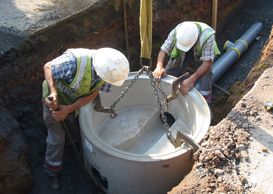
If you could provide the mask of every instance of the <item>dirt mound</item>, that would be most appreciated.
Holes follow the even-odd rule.
[[[195,163],[192,170],[179,185],[169,192],[169,194],[180,193],[239,193],[246,192],[258,186],[250,184],[251,176],[246,176],[241,164],[247,163],[247,169],[251,169],[251,165],[250,158],[252,157],[256,160],[262,159],[257,155],[249,156],[249,148],[253,143],[251,134],[257,129],[261,130],[262,126],[272,127],[272,122],[268,121],[265,116],[267,114],[262,103],[266,96],[273,96],[273,91],[267,88],[271,83],[270,73],[261,76],[264,71],[268,68],[272,69],[273,59],[273,29],[260,59],[251,70],[246,80],[233,85],[231,98],[227,98],[225,105],[221,106],[221,111],[225,110],[225,106],[231,106],[237,104],[224,120],[215,126],[211,127],[199,150],[195,154]],[[261,148],[261,152],[265,152],[269,153],[271,150]],[[260,95],[263,90],[267,91],[268,95]],[[237,103],[248,91],[249,93],[238,103]],[[263,80],[256,84],[257,78]],[[255,83],[255,89],[251,89]],[[263,173],[268,175],[268,172]],[[265,142],[259,142],[263,144]]]

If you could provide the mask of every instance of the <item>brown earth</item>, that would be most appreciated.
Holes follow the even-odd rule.
[[[104,10],[94,10],[93,14],[76,21],[67,20],[57,26],[42,30],[19,47],[20,52],[10,52],[7,58],[1,61],[4,65],[1,71],[3,82],[0,91],[8,93],[1,97],[0,104],[4,110],[11,108],[17,114],[16,118],[20,123],[31,147],[30,156],[34,177],[36,182],[31,193],[47,193],[48,182],[44,178],[40,166],[43,160],[45,136],[44,129],[40,116],[34,119],[33,115],[41,115],[40,96],[40,84],[42,80],[42,64],[60,54],[65,48],[78,46],[95,48],[105,46],[112,46],[116,48],[124,48],[123,27],[120,13],[109,13]],[[272,33],[260,60],[254,67],[246,80],[235,84],[231,89],[232,97],[223,97],[216,99],[217,103],[212,107],[214,114],[213,124],[221,123],[212,127],[203,142],[202,147],[195,155],[195,164],[192,171],[179,186],[173,189],[170,193],[228,193],[240,193],[250,188],[246,178],[239,171],[240,162],[249,156],[246,150],[250,147],[252,138],[250,133],[252,126],[245,117],[249,117],[257,123],[265,120],[258,112],[265,113],[262,105],[263,101],[254,95],[260,92],[256,91],[241,103],[237,103],[253,86],[255,82],[264,71],[272,65]],[[155,42],[153,54],[156,54],[160,45],[170,29],[180,20],[192,18],[209,20],[208,14],[209,10],[205,12],[208,0],[203,0],[200,7],[190,1],[186,1],[188,6],[182,6],[188,15],[177,13],[173,7],[172,12],[177,14],[164,15],[164,10],[159,6],[155,18],[154,34]],[[79,174],[73,162],[73,158],[67,158],[63,179],[65,187],[59,193],[86,193],[90,191],[97,193]],[[128,25],[130,40],[130,50],[133,61],[132,65],[134,69],[138,68],[139,49],[137,28],[138,20],[132,16],[136,13],[131,13],[128,17]],[[44,23],[60,18],[54,13],[45,18]],[[116,18],[114,22],[99,20],[102,15],[106,18]],[[225,120],[221,121],[234,105],[235,107]],[[234,6],[240,1],[226,1]],[[34,25],[30,30],[34,30],[42,26]],[[105,5],[106,9],[112,9],[110,3]],[[198,13],[191,13],[191,9],[198,9]],[[224,6],[219,14],[226,14],[230,12],[223,12]],[[96,20],[96,24],[91,24],[89,20]],[[265,86],[270,83],[266,81],[261,86]],[[9,88],[16,88],[10,91]],[[83,27],[78,29],[78,25]],[[269,149],[270,154],[273,149]]]
[[[194,154],[195,162],[192,170],[179,185],[171,190],[168,194],[189,193],[251,193],[254,191],[261,193],[272,193],[273,189],[272,185],[267,183],[272,181],[272,173],[269,169],[271,169],[272,161],[265,166],[264,170],[259,172],[270,177],[266,180],[256,180],[256,184],[251,185],[251,180],[256,173],[248,172],[250,175],[245,175],[244,171],[251,169],[254,160],[263,161],[257,153],[250,155],[250,147],[254,146],[261,153],[269,160],[272,155],[272,141],[265,146],[260,147],[255,145],[255,141],[252,136],[257,129],[264,128],[262,131],[267,131],[272,139],[273,116],[271,111],[267,113],[263,105],[264,101],[273,101],[272,77],[273,51],[273,30],[272,30],[268,41],[264,49],[261,57],[249,73],[246,80],[233,85],[231,91],[232,95],[224,100],[220,99],[223,106],[218,106],[218,110],[214,107],[213,112],[217,115],[226,109],[228,110],[230,106],[235,106],[225,119],[215,126],[211,127],[199,150]],[[260,140],[260,143],[264,145],[266,141]],[[262,165],[262,161],[260,164],[254,167],[257,168]],[[258,84],[254,82],[259,78]],[[247,169],[243,166],[247,163]],[[259,190],[254,189],[259,186]]]
[[[254,64],[247,77],[245,80],[236,82],[231,86],[229,92],[230,92],[230,96],[223,96],[216,98],[212,108],[214,114],[214,118],[212,122],[212,125],[219,123],[222,119],[223,115],[227,115],[230,110],[230,107],[234,107],[239,100],[254,86],[255,82],[261,75],[265,70],[271,66],[272,66],[273,57],[272,56],[273,49],[272,48],[273,45],[272,40],[272,32],[269,37],[268,41],[263,51],[259,60]],[[224,106],[223,104],[224,101]]]

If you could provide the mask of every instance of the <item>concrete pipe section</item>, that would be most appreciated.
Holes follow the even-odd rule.
[[[174,147],[167,138],[166,131],[160,118],[160,110],[158,105],[150,82],[150,78],[145,74],[141,74],[134,84],[124,96],[118,104],[116,108],[117,118],[111,118],[109,114],[95,111],[92,102],[81,108],[79,114],[85,164],[88,171],[97,184],[107,193],[114,194],[154,194],[165,193],[180,182],[183,178],[191,169],[193,164],[192,153],[192,149],[185,143],[178,147]],[[179,130],[191,137],[196,143],[200,143],[210,127],[210,110],[205,100],[202,96],[196,89],[192,89],[187,96],[178,95],[176,99],[170,102],[167,111],[175,117],[175,121],[170,129],[173,134]],[[101,94],[101,102],[103,106],[110,106],[123,90],[126,85],[133,79],[136,73],[131,73],[123,87],[114,87],[110,94],[104,93]],[[162,81],[161,86],[167,95],[171,93],[171,85],[175,78],[167,75]]]

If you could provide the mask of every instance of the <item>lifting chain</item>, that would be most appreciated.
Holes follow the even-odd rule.
[[[110,107],[111,112],[110,117],[112,118],[116,117],[116,113],[115,113],[114,109],[116,106],[128,91],[133,85],[140,75],[141,75],[145,70],[150,79],[154,94],[156,98],[158,104],[160,108],[160,112],[161,118],[163,122],[166,133],[168,139],[171,139],[172,135],[171,137],[170,127],[167,122],[167,119],[164,113],[167,109],[168,107],[168,103],[166,100],[167,96],[165,92],[161,87],[160,82],[156,82],[156,81],[149,66],[143,66],[138,72],[132,80],[124,89],[121,93],[120,95],[113,103]],[[161,100],[160,95],[160,93],[163,97],[163,100]]]
[[[113,110],[120,101],[128,91],[133,85],[138,78],[143,72],[147,67],[145,66],[143,66],[138,72],[132,80],[124,89],[121,93],[119,97],[115,100],[114,101],[112,105],[111,104],[110,109],[112,109]]]
[[[177,94],[177,92],[178,82],[188,77],[188,74],[185,74],[176,79],[173,84],[172,89],[173,89],[172,93],[168,97],[165,92],[162,88],[159,82],[156,81],[149,66],[143,66],[138,72],[132,80],[124,89],[118,97],[109,108],[106,108],[102,106],[101,105],[100,97],[95,99],[95,104],[94,108],[98,111],[102,112],[109,113],[111,118],[115,118],[117,114],[116,114],[114,109],[116,106],[136,81],[145,70],[150,79],[151,85],[153,89],[153,91],[160,109],[160,116],[166,131],[166,135],[169,140],[174,146],[175,147],[179,147],[184,142],[188,143],[193,149],[195,151],[200,148],[198,144],[194,142],[194,140],[182,132],[178,131],[177,131],[176,135],[176,139],[172,134],[168,123],[165,114],[168,108],[168,103],[172,100],[176,98]],[[160,99],[163,98],[163,100]]]
[[[166,98],[167,96],[165,92],[161,87],[160,83],[156,81],[152,74],[151,70],[149,68],[149,72],[148,70],[147,73],[150,78],[151,83],[153,90],[154,93],[158,104],[160,108],[160,115],[163,122],[164,127],[166,131],[167,138],[170,140],[172,136],[171,137],[170,127],[167,122],[167,119],[164,113],[167,111],[168,105]],[[165,100],[161,101],[159,93],[160,92],[164,99]]]

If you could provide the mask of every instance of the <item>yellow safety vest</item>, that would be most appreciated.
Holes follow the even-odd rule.
[[[91,69],[92,58],[91,56],[92,50],[86,49],[67,49],[75,55],[77,63],[77,69],[76,74],[73,80],[69,85],[65,82],[60,80],[56,80],[57,91],[58,97],[58,103],[61,104],[70,104],[74,102],[80,97],[88,95],[96,90],[100,87],[106,82],[102,80],[96,83],[91,83],[92,77],[92,67]],[[48,85],[46,81],[46,79],[43,83],[43,98],[47,97],[50,93]]]
[[[197,26],[199,30],[200,36],[199,40],[200,44],[196,44],[195,47],[195,52],[194,52],[196,60],[202,56],[202,50],[204,46],[207,41],[215,32],[214,30],[211,30],[212,28],[206,24],[201,22],[194,22]],[[175,46],[171,52],[171,58],[177,58],[181,57],[182,51],[177,48]],[[216,41],[214,41],[213,50],[214,48],[214,55],[216,56],[220,55],[220,51],[217,45]],[[176,35],[176,32],[175,33]],[[175,40],[176,42],[176,39]]]

